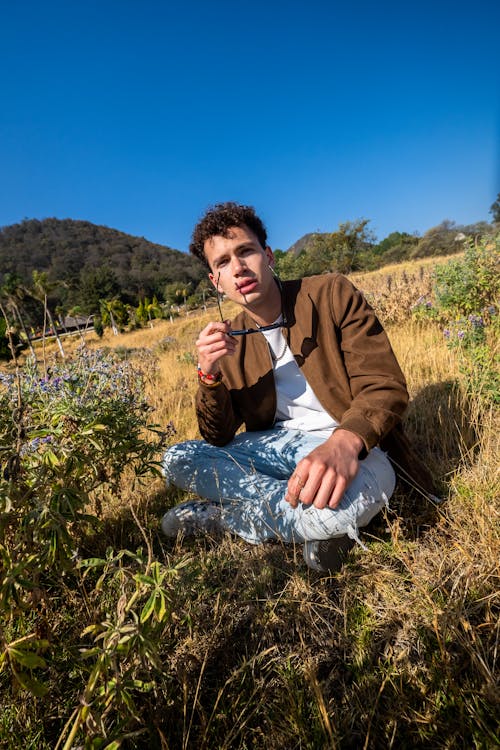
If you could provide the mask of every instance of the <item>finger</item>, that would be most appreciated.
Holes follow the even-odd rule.
[[[294,508],[298,508],[299,501],[300,489],[296,490],[288,490],[285,496],[285,500]]]
[[[235,341],[234,338],[224,331],[218,330],[214,331],[206,332],[201,332],[198,338],[196,343],[201,345],[213,343],[213,342],[223,340],[230,344],[235,345]]]
[[[236,349],[236,343],[227,336],[222,334],[218,334],[204,339],[200,339],[195,343],[200,354],[203,355],[209,356],[215,353],[219,356],[223,353],[233,353]]]
[[[291,501],[297,504],[297,501],[300,493],[304,486],[305,481],[301,473],[296,469],[289,479],[287,487],[287,498],[290,498]]]
[[[212,321],[205,327],[201,333],[209,334],[218,331],[225,333],[228,333],[230,330],[230,321]]]
[[[304,485],[304,481],[301,474],[296,470],[291,476],[288,482],[287,488],[287,492],[285,498],[290,504],[293,508],[298,507],[300,493]]]
[[[298,498],[293,497],[289,494],[287,494],[286,496],[285,494],[285,499],[293,509],[298,508],[299,502]]]
[[[234,352],[236,348],[223,339],[214,341],[209,344],[202,344],[197,347],[200,354],[208,356],[222,352]]]
[[[323,463],[312,464],[310,469],[308,478],[300,495],[300,501],[306,505],[313,505],[317,508],[324,508],[331,496],[335,483],[335,470],[331,467],[327,466]],[[318,491],[320,495],[318,498]]]
[[[325,473],[313,499],[313,504],[316,509],[324,509],[328,504],[331,499],[333,493],[337,482],[337,477],[334,471],[330,471]]]
[[[343,477],[337,477],[337,480],[329,502],[328,501],[328,506],[333,509],[338,507],[343,497],[348,484],[346,479]]]

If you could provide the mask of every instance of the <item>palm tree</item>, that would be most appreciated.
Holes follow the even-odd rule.
[[[30,335],[22,317],[19,305],[25,297],[27,292],[20,277],[11,273],[6,273],[4,276],[3,284],[0,288],[0,298],[4,301],[6,310],[10,311],[13,316],[17,321],[27,341],[32,356],[36,364],[36,355],[32,343]],[[3,308],[4,317],[6,312]],[[8,320],[6,319],[7,324],[9,324]]]
[[[126,307],[121,300],[116,298],[109,300],[101,300],[101,314],[103,325],[110,325],[113,331],[114,335],[118,335],[119,331],[118,325],[125,325],[128,316]]]
[[[143,321],[147,317],[150,327],[153,328],[152,318],[160,318],[162,315],[162,311],[159,305],[158,299],[154,295],[151,303],[147,296],[143,301],[141,300],[138,310],[140,310],[138,317],[142,315]]]
[[[65,353],[58,332],[48,305],[48,295],[58,284],[49,281],[47,272],[39,272],[33,269],[32,276],[32,288],[30,292],[32,296],[43,304],[45,317],[44,326],[44,339],[46,330],[46,320],[48,319],[55,336],[62,357],[65,358]]]

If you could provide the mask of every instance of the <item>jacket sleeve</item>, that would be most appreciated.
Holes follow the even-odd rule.
[[[340,427],[358,434],[364,442],[365,449],[360,456],[362,458],[376,445],[399,423],[408,403],[408,395],[405,379],[397,361],[387,336],[375,313],[362,294],[344,276],[338,276],[333,291],[333,306],[335,322],[340,334],[340,344],[349,380],[352,400],[349,407],[342,416]]]
[[[215,386],[200,383],[196,394],[195,403],[196,411],[200,433],[205,440],[213,445],[220,446],[226,445],[234,436],[243,421],[235,412],[229,391],[223,381],[219,385]]]

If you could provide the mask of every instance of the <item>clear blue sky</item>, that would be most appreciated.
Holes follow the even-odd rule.
[[[188,247],[192,226],[208,205],[230,199],[253,204],[267,223],[271,246],[284,249],[308,231],[332,231],[343,221],[366,217],[379,240],[395,230],[421,233],[447,217],[462,224],[490,218],[489,208],[500,190],[499,145],[500,123],[500,2],[496,0],[418,2],[283,0],[187,2],[113,0],[4,2],[1,13],[0,130],[0,225],[49,216],[89,220],[183,250]]]

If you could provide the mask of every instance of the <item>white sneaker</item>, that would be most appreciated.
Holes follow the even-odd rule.
[[[161,523],[161,527],[163,532],[167,537],[174,538],[181,532],[186,536],[191,536],[199,533],[216,534],[220,534],[224,529],[221,520],[221,505],[212,501],[202,500],[195,500],[182,503],[169,510],[163,517]]]

